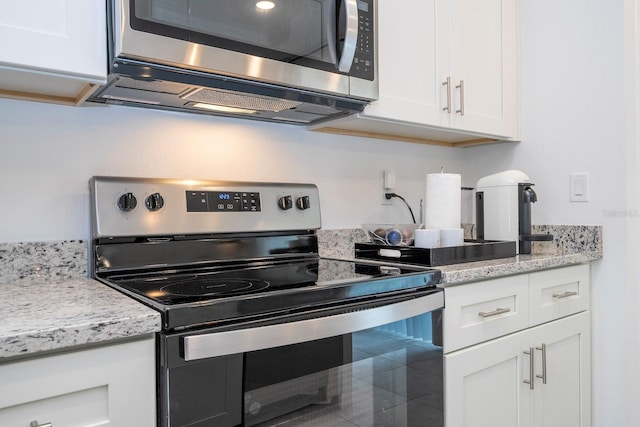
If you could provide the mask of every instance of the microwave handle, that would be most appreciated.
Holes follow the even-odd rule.
[[[346,24],[343,52],[338,65],[338,70],[341,72],[348,72],[352,65],[355,55],[358,38],[358,11],[357,0],[344,0],[344,6],[346,9],[346,15],[345,26]]]

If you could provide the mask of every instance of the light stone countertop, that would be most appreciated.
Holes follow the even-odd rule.
[[[533,232],[540,234],[550,233],[555,236],[552,242],[533,242],[533,254],[484,261],[437,266],[433,267],[442,271],[442,287],[446,287],[459,284],[515,274],[520,274],[547,269],[595,261],[603,258],[602,226],[596,226],[549,225],[551,226],[534,226]],[[368,237],[362,229],[340,229],[338,230],[319,230],[319,246],[321,256],[354,260],[354,243],[368,241]],[[466,238],[472,238],[470,230],[465,230]]]
[[[90,344],[107,343],[112,340],[131,338],[161,331],[161,320],[158,312],[94,280],[86,278],[87,254],[87,241],[74,241],[11,243],[0,244],[0,364],[16,356],[38,354]],[[535,232],[552,232],[556,237],[552,245],[536,247],[536,254],[478,262],[435,267],[443,272],[443,287],[491,278],[594,261],[602,258],[602,228],[598,226],[548,226]],[[353,259],[354,242],[367,240],[361,229],[342,229],[338,230],[319,230],[320,256],[342,259]]]
[[[439,269],[442,273],[442,282],[441,287],[447,287],[475,281],[477,281],[514,274],[521,274],[541,270],[589,262],[598,260],[602,258],[602,253],[598,252],[586,252],[575,254],[549,254],[519,255],[515,257],[468,263],[433,267]]]
[[[160,330],[160,313],[143,305],[97,281],[89,279],[67,279],[62,281],[22,280],[0,283],[0,363],[11,357],[70,348],[81,345],[101,343],[112,340],[146,335]]]

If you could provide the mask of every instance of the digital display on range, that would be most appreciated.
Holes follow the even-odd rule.
[[[260,192],[232,192],[210,191],[196,191],[192,190],[186,192],[187,212],[257,212],[261,211]]]

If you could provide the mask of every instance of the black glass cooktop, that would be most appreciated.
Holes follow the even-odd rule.
[[[326,259],[316,259],[291,262],[284,262],[265,265],[253,265],[231,266],[214,268],[175,270],[129,275],[111,276],[109,281],[119,286],[164,304],[176,304],[268,292],[336,285],[349,282],[356,282],[382,277],[390,277],[413,273],[419,270]]]
[[[227,319],[233,319],[293,309],[297,307],[323,305],[354,299],[369,298],[390,293],[407,292],[419,288],[435,287],[440,279],[440,271],[318,258],[267,263],[239,264],[212,267],[184,268],[160,271],[114,274],[102,279],[109,284],[165,313],[165,324],[179,326],[185,323],[202,323]],[[186,315],[190,320],[170,321]]]
[[[231,267],[220,269],[204,269],[200,271],[170,271],[147,274],[140,276],[113,276],[109,280],[124,288],[161,303],[169,305],[259,293],[315,285],[318,276],[314,264],[310,263],[293,263],[289,264],[266,266],[242,267]]]

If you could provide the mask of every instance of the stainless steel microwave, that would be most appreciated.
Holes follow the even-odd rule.
[[[235,115],[294,123],[312,123],[360,111],[378,95],[376,60],[376,0],[109,0],[109,81],[91,100],[96,101]]]

